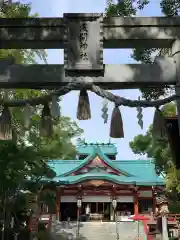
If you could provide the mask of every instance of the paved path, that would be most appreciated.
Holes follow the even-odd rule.
[[[84,222],[86,223],[81,223],[81,225],[79,233],[79,237],[76,237],[77,230],[77,226],[76,223],[71,223],[69,226],[65,224],[59,223],[53,224],[52,231],[55,240],[66,240],[70,239],[89,240],[117,240],[116,225],[116,223],[110,222]],[[119,222],[117,225],[119,236],[119,240],[133,240],[137,239],[138,226],[136,222]],[[140,224],[139,228],[140,236],[139,240],[146,240],[146,236],[144,232],[144,227]]]

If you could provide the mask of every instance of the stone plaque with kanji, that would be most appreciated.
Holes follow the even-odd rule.
[[[81,76],[85,74],[91,76],[103,76],[103,17],[101,14],[65,14],[64,17],[66,25],[65,32],[64,60],[64,64],[66,75]]]

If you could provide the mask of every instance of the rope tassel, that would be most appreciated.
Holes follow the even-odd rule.
[[[88,94],[86,89],[82,89],[80,92],[78,105],[77,114],[77,119],[82,120],[86,120],[91,119],[91,115],[90,106]]]
[[[44,106],[43,111],[42,109],[41,124],[41,135],[45,137],[51,137],[53,132],[53,127],[51,113],[48,103],[47,102]]]
[[[124,136],[123,123],[121,113],[119,107],[115,105],[115,106],[112,113],[110,128],[110,137],[113,138],[124,138]]]
[[[0,140],[12,140],[12,127],[11,114],[9,108],[6,106],[5,106],[2,112],[0,119]]]
[[[161,110],[157,108],[155,111],[154,115],[153,124],[152,134],[154,139],[159,140],[165,140],[167,138],[167,134],[166,130],[165,121],[163,114]]]

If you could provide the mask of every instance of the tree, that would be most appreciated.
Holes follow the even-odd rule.
[[[42,187],[39,181],[43,176],[50,177],[54,176],[52,171],[49,168],[47,164],[47,160],[52,159],[75,159],[76,153],[75,147],[71,140],[76,136],[80,136],[83,131],[79,128],[77,124],[67,117],[58,117],[53,119],[53,125],[54,131],[52,137],[53,138],[43,137],[39,134],[39,129],[40,123],[42,106],[39,106],[31,108],[31,118],[29,124],[29,128],[27,129],[24,124],[24,109],[17,107],[11,108],[12,123],[12,127],[14,135],[12,141],[0,141],[0,162],[1,166],[0,171],[0,206],[2,209],[6,208],[7,212],[6,216],[10,215],[10,213],[19,203],[18,199],[24,199],[24,208],[27,203],[27,195],[22,195],[20,190],[29,186],[34,193],[38,193],[40,188]],[[15,59],[15,63],[22,64],[36,63],[36,56],[46,62],[47,54],[45,50],[13,49],[0,49],[0,57],[6,57],[12,55]],[[31,5],[18,3],[6,4],[0,9],[0,17],[5,17],[9,18],[14,17],[37,17],[37,14],[33,15],[30,14],[31,9]],[[48,93],[50,91],[44,90],[40,91],[31,89],[18,89],[8,90],[2,89],[0,92],[0,98],[21,99],[25,99],[42,96]],[[26,184],[29,177],[36,183],[31,186]]]
[[[167,172],[167,170],[169,167],[168,162],[169,164],[172,160],[171,152],[169,146],[169,144],[165,141],[160,141],[160,142],[153,139],[152,132],[152,126],[151,124],[148,130],[145,135],[140,134],[140,135],[135,136],[134,138],[129,144],[134,154],[145,155],[149,158],[153,158],[155,161],[156,169],[161,172]]]
[[[0,49],[0,58],[6,57],[6,56],[10,55],[14,57],[17,64],[26,63],[36,63],[36,57],[38,57],[45,62],[46,62],[47,53],[45,50],[29,49]],[[29,4],[23,4],[19,2],[8,4],[8,1],[7,4],[3,4],[3,5],[0,9],[0,17],[3,18],[18,18],[22,17],[27,18],[31,17],[34,18],[38,17],[38,15],[37,13],[32,15],[30,12],[31,10],[31,5]]]
[[[166,141],[157,141],[153,139],[152,132],[152,126],[151,124],[148,130],[144,135],[140,134],[134,137],[134,138],[129,144],[134,154],[145,155],[149,158],[152,158],[155,162],[156,169],[157,169],[159,173],[164,174],[166,183],[166,189],[168,192],[170,198],[176,200],[174,199],[179,200],[180,199],[179,195],[180,191],[180,170],[178,170],[173,162],[171,151],[169,145],[170,144]],[[172,103],[165,105],[162,109],[163,115],[167,117],[170,116],[175,116],[176,114],[176,105],[173,103]]]
[[[54,133],[51,139],[46,138],[42,138],[39,134],[39,129],[38,129],[41,117],[41,112],[42,108],[38,106],[38,107],[31,109],[32,115],[29,129],[24,128],[24,109],[18,107],[11,109],[13,121],[14,129],[15,130],[20,144],[26,141],[31,145],[39,149],[38,151],[43,148],[45,153],[45,148],[43,146],[48,145],[48,149],[46,146],[46,153],[49,151],[50,157],[57,158],[61,158],[65,159],[66,157],[71,158],[75,158],[75,150],[74,146],[71,142],[72,138],[80,135],[82,132],[74,121],[73,123],[70,118],[65,117],[61,117],[53,120],[54,126]],[[36,63],[36,55],[46,62],[47,55],[45,50],[41,50],[11,49],[0,49],[0,57],[5,57],[11,54],[15,59],[16,63],[20,64],[25,63]],[[31,7],[29,4],[22,4],[18,2],[11,4],[4,4],[0,12],[0,16],[3,17],[13,18],[20,17],[37,17],[38,14],[30,15]],[[14,90],[8,90],[8,97],[16,99],[25,99],[42,96],[49,92],[45,90],[40,91],[31,89],[16,89]],[[3,89],[0,93],[2,97],[7,97],[7,91]],[[52,150],[56,145],[56,150]],[[26,136],[23,136],[26,130]],[[69,149],[67,150],[67,144]],[[62,151],[62,147],[64,148]]]
[[[166,141],[158,141],[154,139],[153,140],[152,131],[152,125],[150,125],[148,130],[145,135],[140,134],[134,137],[134,138],[129,144],[132,150],[135,154],[143,155],[147,155],[148,158],[153,158],[155,161],[156,168],[161,172],[166,172],[169,168],[169,164],[173,162],[171,153],[168,142]],[[176,114],[176,106],[174,103],[170,103],[165,105],[162,109],[163,115],[166,117],[171,116],[175,116]]]
[[[42,107],[38,106],[30,109],[32,114],[28,130],[24,125],[24,109],[17,107],[11,109],[12,121],[12,128],[16,137],[11,141],[0,141],[0,162],[1,166],[0,171],[0,196],[4,196],[6,192],[6,199],[9,200],[16,196],[20,189],[24,187],[25,180],[28,176],[38,181],[43,176],[49,176],[51,172],[46,163],[50,159],[74,159],[76,155],[75,147],[71,140],[82,133],[82,129],[79,128],[77,124],[67,117],[53,118],[54,130],[52,138],[42,137],[39,133],[39,129]],[[36,57],[37,55],[46,62],[46,50],[41,50],[9,49],[11,50],[0,49],[0,57],[4,57],[11,55],[15,58],[15,62],[19,64],[26,63],[35,63]],[[18,2],[11,4],[5,4],[0,10],[0,17],[9,17],[7,18],[16,17],[37,17],[37,14],[33,15],[29,14],[32,6]],[[42,90],[43,91],[28,89],[22,89],[6,90],[4,89],[0,91],[0,96],[4,98],[25,99],[42,96],[48,93],[48,91]]]
[[[109,16],[132,16],[136,15],[137,11],[142,9],[149,4],[152,0],[120,0],[115,1],[111,0],[107,0],[107,4],[106,13]],[[132,58],[139,62],[146,63],[152,63],[154,58],[153,55],[163,55],[168,53],[168,49],[154,49],[139,48],[133,50]],[[179,16],[180,10],[180,1],[178,0],[160,0],[159,2],[159,6],[161,10],[162,14],[168,17],[177,16]],[[150,99],[158,99],[159,97],[163,95],[168,94],[167,88],[157,89],[148,88],[144,89],[145,88],[141,89],[141,90],[143,98]]]

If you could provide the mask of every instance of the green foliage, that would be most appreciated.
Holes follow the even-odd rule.
[[[109,1],[106,3],[108,3],[107,14],[109,16],[129,16],[133,14],[133,15],[136,14],[136,9],[134,8],[131,0],[126,0],[122,1],[118,1],[118,3],[116,4],[113,3],[113,1]]]
[[[180,213],[180,203],[179,202],[175,203],[176,202],[170,202],[168,206],[169,208],[170,213],[177,213],[175,214]]]
[[[176,116],[176,111],[177,113],[176,108],[176,104],[172,102],[173,103],[169,103],[163,106],[161,110],[163,112],[163,116],[167,117],[171,117]]]
[[[168,163],[172,161],[172,158],[170,149],[168,143],[166,142],[160,141],[162,142],[155,141],[152,136],[152,126],[150,126],[149,129],[145,135],[143,135],[141,134],[134,137],[133,141],[130,142],[129,145],[134,153],[136,154],[143,155],[147,155],[148,158],[152,158],[155,160],[156,168],[162,172],[165,171],[167,171],[168,167]]]
[[[56,213],[56,193],[55,191],[46,189],[47,190],[43,190],[40,195],[40,201],[46,203],[46,205],[47,205],[50,212],[52,213]]]
[[[67,117],[61,117],[53,120],[54,126],[54,132],[52,138],[50,139],[40,136],[39,129],[41,114],[41,107],[38,106],[32,109],[32,116],[28,130],[24,128],[24,121],[23,108],[11,108],[13,129],[16,137],[15,141],[0,141],[0,166],[1,164],[0,173],[0,196],[3,196],[5,192],[8,197],[8,201],[12,197],[17,195],[20,189],[25,188],[25,179],[30,176],[33,179],[37,181],[44,176],[52,177],[52,171],[48,168],[46,163],[48,159],[74,159],[76,154],[75,147],[71,140],[75,137],[80,135],[82,131],[75,122],[71,121],[71,119]],[[45,50],[15,49],[0,49],[0,57],[5,57],[9,55],[14,56],[16,63],[21,64],[26,63],[36,63],[36,56],[40,57],[45,63],[47,55]],[[22,4],[18,2],[9,5],[5,5],[0,11],[0,17],[14,18],[23,17],[37,17],[37,14],[33,15],[30,14],[31,9],[31,5]],[[44,90],[23,89],[3,90],[0,91],[0,97],[7,97],[11,99],[25,99],[42,96],[49,92]],[[38,183],[34,190],[39,189]]]
[[[131,148],[135,154],[143,155],[147,154],[148,157],[152,157],[151,149],[152,147],[152,127],[147,131],[146,135],[144,135],[140,134],[134,137],[133,142],[132,140],[129,144]]]
[[[7,57],[5,56],[12,55],[15,59],[17,64],[18,63],[37,63],[36,58],[37,57],[38,57],[45,62],[46,62],[47,54],[46,50],[26,49],[0,49],[0,58]],[[18,2],[11,4],[7,4],[3,6],[0,10],[0,17],[7,18],[18,18],[22,17],[29,18],[34,18],[38,17],[38,14],[33,14],[35,15],[30,14],[31,8],[32,7],[28,4],[22,4],[19,2]]]
[[[142,9],[149,4],[149,3],[154,0],[125,0],[123,1],[119,0],[115,1],[111,0],[107,0],[107,5],[106,12],[107,16],[132,16],[136,15],[137,11]],[[133,54],[130,56],[134,59],[139,62],[146,63],[151,63],[155,60],[153,56],[159,55],[163,55],[168,54],[169,49],[156,49],[136,48],[138,49],[133,49]],[[166,17],[173,16],[179,16],[180,10],[180,1],[178,0],[160,0],[159,2],[159,6],[163,15],[168,16]],[[162,88],[164,89],[158,88],[159,89],[153,88],[142,88],[144,89],[140,89],[142,93],[142,97],[149,100],[152,99],[158,99],[159,97],[167,94],[167,88]]]
[[[106,13],[108,16],[131,16],[136,14],[137,10],[142,10],[149,2],[149,0],[125,0],[121,1],[121,0],[116,1],[116,3],[115,4],[113,0],[107,0],[107,4]]]
[[[33,145],[33,147],[37,148],[39,151],[41,148],[42,155],[44,158],[49,159],[59,159],[57,158],[66,159],[75,159],[76,154],[76,150],[74,145],[72,144],[71,139],[73,138],[81,135],[83,131],[77,126],[76,122],[72,122],[70,118],[66,117],[61,117],[53,128],[54,128],[53,134],[51,138],[46,138],[36,134],[38,133],[31,127],[30,126],[29,134],[27,138],[28,142]],[[36,123],[31,125],[36,127]]]
[[[180,1],[178,0],[161,0],[160,5],[162,13],[163,13],[167,16],[169,17],[170,16],[179,16],[180,10]]]
[[[31,209],[32,203],[31,204],[32,198],[32,194],[28,193],[18,192],[20,193],[16,194],[15,198],[12,199],[11,204],[11,210],[14,210],[14,212],[19,213],[17,212],[29,211],[27,210]]]
[[[175,169],[177,168],[172,164],[170,164],[166,177],[166,187],[167,191],[172,191],[172,190],[177,192],[180,193],[180,171],[179,169]]]
[[[157,170],[161,173],[165,174],[166,185],[166,189],[168,193],[170,198],[173,197],[173,200],[176,195],[180,193],[180,170],[177,170],[173,162],[171,151],[169,145],[167,141],[156,141],[152,136],[152,125],[151,125],[148,130],[146,134],[144,135],[141,134],[134,137],[134,138],[129,144],[132,150],[135,154],[143,155],[147,155],[147,157],[154,159],[156,167]],[[165,105],[162,109],[163,115],[167,117],[170,116],[175,116],[176,114],[176,105],[173,103],[172,103]]]
[[[51,239],[51,237],[49,233],[48,234],[47,230],[42,231],[44,230],[42,230],[38,232],[38,239],[41,240],[47,240]]]
[[[152,126],[151,124],[148,130],[145,135],[140,134],[134,137],[133,141],[130,142],[129,145],[134,153],[136,154],[143,155],[147,155],[147,157],[155,159],[155,163],[158,170],[167,172],[169,168],[169,163],[172,163],[172,157],[170,149],[168,142],[164,141],[157,141],[153,139],[152,132]],[[162,109],[163,115],[167,117],[168,116],[175,116],[176,114],[176,106],[174,103],[170,103],[165,105]]]

